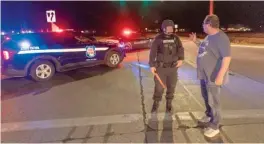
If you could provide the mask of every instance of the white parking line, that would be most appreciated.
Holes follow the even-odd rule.
[[[101,125],[111,124],[126,123],[130,123],[143,120],[143,118],[142,114],[127,114],[123,115],[118,115],[104,116],[90,117],[86,117],[67,119],[56,119],[52,120],[34,121],[18,122],[6,123],[2,123],[1,128],[1,132],[10,132],[15,131],[32,130],[39,129],[56,128],[60,128],[78,126]],[[223,119],[231,119],[250,118],[254,119],[255,118],[264,118],[264,110],[262,109],[253,109],[251,110],[226,110],[222,111]],[[146,121],[152,120],[153,121],[176,120],[175,115],[177,115],[181,121],[192,121],[192,119],[189,113],[190,112],[179,112],[171,115],[164,113],[159,113],[155,114],[147,113],[146,117],[147,117]],[[198,111],[193,111],[192,114],[198,119],[204,115],[204,112]]]

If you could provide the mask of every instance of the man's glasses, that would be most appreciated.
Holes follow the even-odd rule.
[[[208,22],[206,23],[202,23],[202,25],[206,25],[211,23]]]

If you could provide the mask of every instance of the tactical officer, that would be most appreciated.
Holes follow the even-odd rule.
[[[154,74],[157,73],[163,83],[167,86],[166,99],[167,100],[166,105],[166,112],[171,112],[172,108],[172,101],[174,97],[174,94],[176,85],[178,78],[178,71],[177,73],[178,68],[182,65],[184,58],[184,49],[180,40],[178,36],[173,33],[174,31],[174,22],[171,20],[164,20],[162,24],[162,30],[163,32],[157,35],[154,39],[152,43],[149,58],[149,64],[151,68],[151,72]],[[154,104],[153,102],[152,112],[157,112],[158,106],[159,108],[159,102],[161,101],[164,90],[164,89],[161,84],[158,80],[156,76],[154,77],[155,87],[153,98],[154,102]]]

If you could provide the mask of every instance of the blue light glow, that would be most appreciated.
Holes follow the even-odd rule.
[[[133,63],[136,65],[142,67],[140,68],[149,69],[150,68],[149,65],[141,64],[137,63]]]

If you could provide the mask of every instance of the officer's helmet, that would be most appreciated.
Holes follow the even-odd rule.
[[[162,23],[162,29],[165,33],[166,31],[166,27],[170,26],[174,27],[174,22],[171,20],[164,20]]]

